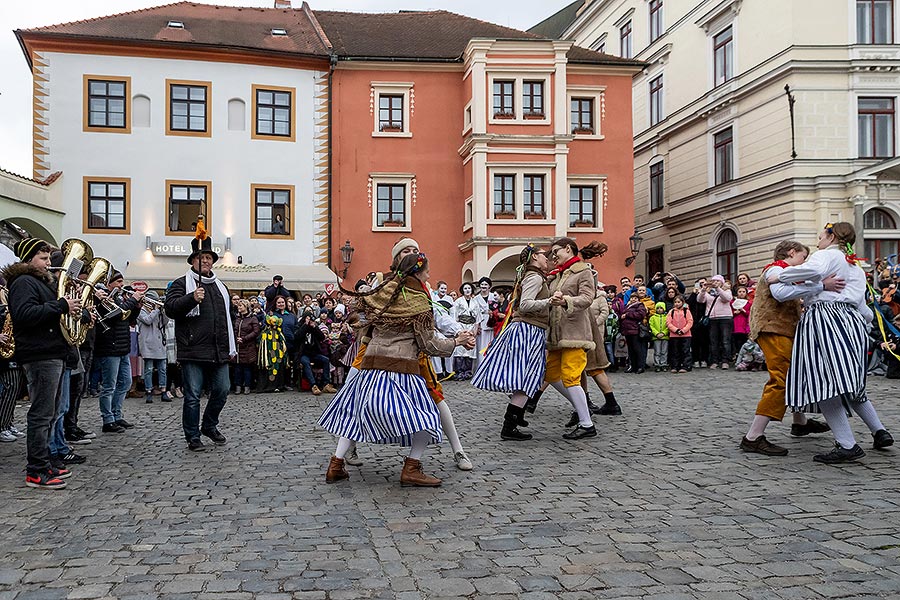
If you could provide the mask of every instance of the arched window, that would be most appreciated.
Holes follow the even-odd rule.
[[[881,209],[875,208],[867,211],[864,216],[864,229],[895,229],[896,227],[894,220],[888,212]]]
[[[233,131],[244,131],[246,126],[245,107],[245,102],[240,99],[232,99],[228,101],[228,130]]]
[[[898,249],[898,237],[896,233],[888,234],[887,231],[896,231],[896,222],[894,218],[888,211],[878,208],[874,208],[867,211],[864,215],[865,240],[864,255],[870,262],[880,259],[887,258],[896,264]],[[873,236],[869,234],[873,229],[882,232]]]
[[[716,267],[717,273],[722,275],[726,280],[733,283],[737,275],[738,256],[737,249],[737,234],[731,229],[724,229],[719,233],[716,243]]]
[[[144,95],[136,95],[133,97],[132,108],[132,123],[133,127],[151,127],[151,103],[150,98]]]

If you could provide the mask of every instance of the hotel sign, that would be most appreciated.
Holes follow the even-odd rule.
[[[190,239],[183,241],[151,241],[150,250],[154,256],[189,256],[191,253],[191,248]],[[212,247],[214,251],[221,256],[225,252],[223,244],[217,244],[213,243]]]

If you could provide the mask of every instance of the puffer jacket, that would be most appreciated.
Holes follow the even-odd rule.
[[[586,371],[590,371],[600,369],[606,369],[609,365],[608,357],[605,346],[606,321],[610,313],[610,310],[606,292],[598,289],[597,296],[590,306],[590,314],[593,338],[595,345],[594,350],[587,352],[587,362]]]
[[[63,336],[60,326],[60,316],[68,312],[68,303],[63,299],[57,297],[57,292],[52,275],[42,272],[32,265],[19,262],[6,267],[2,273],[9,287],[9,308],[12,318],[15,347],[14,360],[19,364],[42,360],[55,359],[67,359],[69,344]]]
[[[247,364],[251,365],[256,364],[258,357],[258,340],[260,332],[260,326],[258,318],[255,315],[250,314],[243,316],[238,316],[234,322],[234,331],[238,354],[237,361],[240,364]],[[242,338],[242,342],[237,342],[238,338]]]
[[[175,331],[178,360],[222,364],[230,361],[228,328],[232,327],[228,309],[231,300],[222,297],[217,284],[198,282],[198,287],[203,287],[206,295],[200,305],[199,316],[188,317],[188,314],[197,304],[192,294],[186,294],[186,275],[173,281],[166,295],[165,308],[166,315],[175,320]]]
[[[666,317],[667,326],[670,338],[687,338],[691,337],[691,331],[693,324],[693,316],[691,311],[685,304],[681,309],[675,308],[669,311]],[[677,333],[678,329],[682,331],[682,335]]]
[[[667,315],[665,311],[665,302],[660,302],[655,305],[656,310],[662,309],[664,312],[660,313],[656,312],[649,317],[649,325],[652,337],[654,341],[661,340],[669,340],[669,331],[667,325]],[[662,333],[662,337],[658,336]]]
[[[586,350],[594,350],[595,346],[589,312],[589,308],[596,296],[596,282],[594,274],[587,263],[579,260],[557,275],[549,284],[551,295],[561,291],[566,302],[565,306],[552,306],[550,317],[550,333],[547,350],[557,350],[569,348],[580,348]]]
[[[97,330],[94,349],[94,357],[121,356],[128,356],[131,351],[131,340],[130,321],[135,320],[135,314],[140,308],[138,303],[129,297],[117,303],[123,311],[131,311],[130,317],[126,319],[115,317],[104,322],[110,327],[106,332],[101,328]]]
[[[166,359],[166,327],[169,319],[158,308],[148,312],[142,309],[137,318],[138,345],[140,354],[143,358],[159,360]]]
[[[639,301],[635,301],[625,307],[623,310],[620,321],[620,333],[625,336],[635,335],[639,335],[639,326],[647,317],[647,310],[643,303]]]

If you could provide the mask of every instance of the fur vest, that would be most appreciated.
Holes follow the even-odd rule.
[[[802,311],[801,300],[792,300],[784,302],[778,302],[772,295],[764,272],[757,284],[754,303],[750,315],[750,339],[755,340],[760,333],[770,333],[784,336],[793,339]]]

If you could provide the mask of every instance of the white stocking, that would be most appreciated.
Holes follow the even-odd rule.
[[[885,428],[870,400],[862,403],[852,402],[850,404],[851,409],[863,420],[872,433],[874,433]]]
[[[344,458],[347,452],[353,443],[354,442],[348,438],[340,437],[335,452],[335,457],[342,459]]]
[[[421,460],[428,443],[431,438],[431,434],[426,431],[420,431],[414,434],[410,450],[408,457],[415,460]]]
[[[856,442],[849,424],[848,418],[843,404],[838,396],[818,403],[820,409],[834,436],[837,443],[845,449],[849,449],[853,448]]]
[[[528,396],[522,391],[518,391],[511,394],[510,404],[511,404],[519,408],[523,408],[528,400]]]
[[[463,448],[460,441],[454,422],[452,414],[446,400],[437,403],[437,405],[440,415],[442,430],[447,437],[450,443],[454,453],[463,452]]]
[[[569,401],[578,414],[579,418],[579,424],[585,427],[589,427],[594,426],[590,417],[590,412],[587,406],[586,396],[583,389],[579,384],[571,387],[565,387],[561,380],[550,384],[555,389]]]

